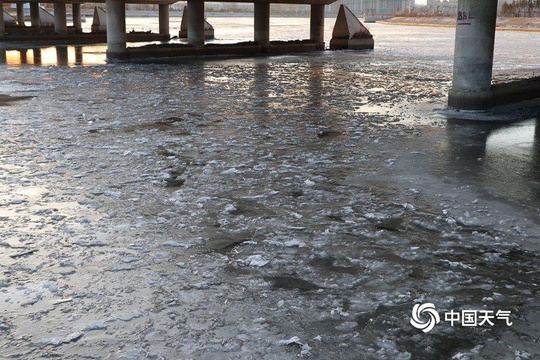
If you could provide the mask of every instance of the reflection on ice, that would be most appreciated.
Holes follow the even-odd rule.
[[[525,206],[538,209],[540,197],[540,120],[532,120],[509,127],[495,130],[489,134],[486,143],[485,168],[486,168],[485,181],[486,185],[496,187],[498,193],[509,194],[525,201]]]
[[[496,156],[505,154],[521,158],[532,159],[535,148],[540,139],[536,139],[536,133],[537,121],[533,120],[530,120],[525,122],[519,123],[512,126],[500,128],[495,130],[490,133],[487,139],[486,146],[489,153]]]
[[[9,66],[26,65],[51,66],[64,66],[87,65],[97,65],[105,63],[105,45],[99,46],[61,46],[41,47],[14,49],[4,49],[0,48],[0,65],[5,64]]]
[[[540,197],[540,189],[537,184],[540,179],[540,148],[539,129],[538,120],[529,120],[522,122],[507,124],[492,124],[468,122],[450,122],[447,130],[448,138],[439,145],[440,168],[447,176],[454,177],[473,185],[478,186],[493,196],[501,197],[513,202],[520,203],[533,210],[537,208],[537,202]]]
[[[23,195],[30,198],[37,198],[45,195],[50,193],[48,189],[44,187],[29,187],[27,188],[22,188],[19,190],[15,190],[14,193],[16,194]]]

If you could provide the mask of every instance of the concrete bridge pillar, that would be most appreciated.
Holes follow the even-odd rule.
[[[310,28],[310,40],[317,42],[322,49],[324,46],[324,5],[311,5]]]
[[[24,3],[17,3],[16,6],[17,17],[17,21],[18,25],[23,26],[25,26],[25,20],[24,7]]]
[[[188,43],[196,47],[203,47],[205,40],[204,29],[205,25],[204,10],[204,1],[198,0],[187,0],[188,18]]]
[[[67,31],[66,8],[66,4],[64,3],[57,2],[53,4],[54,8],[54,23],[55,33],[59,34],[60,35],[67,35]]]
[[[35,2],[30,2],[30,10],[31,26],[35,28],[40,28],[41,26],[41,22],[39,10],[39,3]]]
[[[159,19],[159,33],[162,35],[169,37],[170,35],[170,21],[169,23],[170,17],[169,12],[170,12],[168,4],[160,4],[158,9]]]
[[[493,60],[497,7],[497,1],[489,0],[459,0],[455,41],[453,76],[452,87],[449,93],[448,105],[453,108],[475,110],[486,109],[493,106],[493,93],[491,87]]]
[[[126,56],[127,50],[126,41],[127,43],[126,26],[125,0],[106,0],[106,12],[107,34],[107,58],[112,59],[120,59]]]
[[[75,33],[82,33],[82,29],[81,10],[81,4],[79,3],[75,3],[73,4],[72,5],[72,10],[73,24],[75,29]]]
[[[254,41],[259,43],[264,46],[269,45],[270,37],[270,3],[254,3]]]
[[[1,0],[0,1],[0,10],[2,10],[0,15],[0,36],[2,37],[6,35],[6,25],[4,22],[4,2]]]
[[[5,35],[5,25],[3,13],[3,2],[4,1],[0,0],[0,9],[2,12],[0,18],[0,37],[4,37]]]

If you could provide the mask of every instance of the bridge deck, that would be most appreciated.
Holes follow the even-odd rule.
[[[214,0],[212,1],[196,0],[202,2],[218,2],[241,3],[267,3],[290,4],[322,5],[327,5],[333,3],[338,0]],[[94,0],[90,1],[80,0],[25,0],[4,0],[3,3],[56,3],[73,4],[96,3],[105,3],[105,0]],[[167,4],[171,5],[179,1],[177,0],[126,0],[126,4],[153,4],[157,5],[162,4]]]

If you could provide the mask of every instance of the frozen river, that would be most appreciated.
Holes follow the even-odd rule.
[[[471,115],[444,111],[452,71],[453,29],[410,27],[370,24],[377,49],[369,52],[330,52],[274,57],[183,60],[172,63],[105,64],[103,45],[78,49],[68,48],[68,59],[58,66],[57,48],[41,49],[41,66],[34,66],[33,50],[26,52],[26,64],[21,64],[20,51],[8,51],[0,68],[0,358],[223,359],[478,359],[534,359],[540,357],[540,273],[540,149],[537,102],[525,107],[502,108],[481,118],[520,120],[512,123],[473,123],[454,119]],[[540,33],[502,32],[497,34],[495,82],[540,75]],[[211,18],[219,41],[242,40],[250,36],[249,19]],[[303,37],[304,28],[290,19],[275,20],[274,40]],[[420,323],[441,319],[428,333],[411,325],[414,304],[434,304],[418,318]],[[328,19],[326,38],[329,42],[333,19]]]

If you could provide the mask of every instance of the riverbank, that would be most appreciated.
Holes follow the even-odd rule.
[[[455,27],[455,17],[395,17],[378,23],[397,25],[429,26],[446,27]],[[540,18],[511,18],[497,17],[497,28],[500,30],[527,31],[540,32]]]

